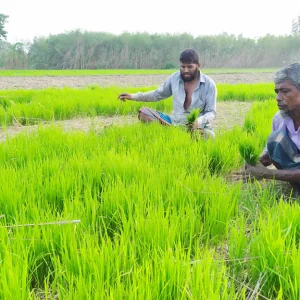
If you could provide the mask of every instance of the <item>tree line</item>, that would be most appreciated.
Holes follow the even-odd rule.
[[[237,36],[225,33],[212,36],[202,36],[194,37],[189,34],[159,34],[137,33],[125,33],[118,35],[101,32],[86,32],[75,30],[65,33],[35,38],[33,42],[29,44],[19,43],[11,44],[0,38],[0,68],[5,69],[158,69],[177,68],[179,53],[186,48],[193,48],[199,51],[202,66],[208,68],[267,68],[280,67],[286,64],[300,60],[300,34],[294,34],[283,36],[267,35],[257,39],[246,38],[241,35]]]

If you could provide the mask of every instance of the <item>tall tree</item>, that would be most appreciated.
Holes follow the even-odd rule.
[[[3,38],[6,38],[7,32],[4,30],[5,24],[7,21],[8,16],[4,14],[1,14],[0,12],[0,41],[2,37]]]
[[[300,34],[300,16],[297,17],[297,18],[292,21],[292,33],[293,35],[297,35]]]

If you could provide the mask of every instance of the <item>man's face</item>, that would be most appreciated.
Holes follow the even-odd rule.
[[[283,82],[275,85],[275,90],[277,103],[279,110],[286,112],[292,112],[295,108],[300,107],[300,90],[299,90],[293,85],[292,85],[290,81],[285,81]]]
[[[199,69],[200,69],[200,64],[190,63],[185,63],[181,62],[180,65],[180,70],[181,78],[182,78],[184,82],[188,82],[192,81],[197,77]]]

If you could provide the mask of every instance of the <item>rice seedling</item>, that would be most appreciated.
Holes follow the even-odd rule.
[[[248,164],[252,165],[256,165],[258,162],[260,155],[260,154],[255,146],[252,141],[246,140],[248,141],[245,141],[239,145],[239,150],[241,155]]]
[[[218,99],[222,99],[222,101],[235,101],[233,100],[242,101],[260,101],[272,99],[275,100],[275,96],[273,88],[274,88],[274,84],[270,83],[262,83],[260,84],[237,84],[233,85],[229,84],[221,84],[217,85],[218,89]]]
[[[252,134],[255,133],[257,127],[256,123],[252,120],[248,119],[250,118],[245,118],[243,128],[244,126],[244,128],[248,134]]]
[[[148,69],[150,70],[136,69],[131,70],[129,69],[100,69],[96,70],[0,70],[0,76],[16,76],[20,77],[27,76],[84,76],[107,75],[134,75],[141,74],[145,75],[158,74],[171,74],[177,71],[177,69],[166,69],[158,70]],[[255,73],[274,72],[278,69],[255,68],[239,69],[204,69],[204,74],[218,74],[241,73]]]
[[[111,116],[120,115],[135,114],[144,103],[129,101],[124,105],[120,106],[120,102],[116,100],[116,96],[125,90],[124,88],[116,87],[102,87],[91,86],[84,89],[75,89],[67,88],[59,89],[31,90],[1,91],[0,94],[2,101],[0,101],[0,123],[2,126],[7,125],[11,125],[15,122],[26,125],[41,123],[47,121],[71,119],[77,117]],[[269,84],[246,85],[233,85],[220,84],[218,87],[218,100],[223,101],[231,100],[244,101],[274,99],[273,89]],[[172,111],[172,98],[163,101],[155,102],[146,104],[151,108],[168,113]],[[138,91],[148,91],[157,87],[148,87],[132,88],[128,87],[126,91],[134,93]],[[277,109],[274,101],[272,108]],[[191,115],[196,114],[194,111]]]
[[[299,283],[299,203],[285,203],[275,192],[274,187],[260,186],[258,182],[246,186],[239,182],[228,182],[225,175],[242,166],[240,148],[241,140],[262,148],[271,125],[273,106],[266,103],[254,104],[247,118],[257,125],[251,134],[237,127],[218,135],[215,141],[191,143],[189,133],[176,127],[162,127],[157,124],[134,124],[130,126],[108,128],[100,133],[90,132],[65,132],[59,127],[38,127],[37,131],[9,138],[0,147],[0,299],[35,299],[42,298],[55,299],[218,299],[275,298],[298,299],[300,294]],[[34,95],[29,93],[27,100],[21,92],[18,96],[21,105],[29,104]],[[71,105],[64,111],[57,108],[56,115],[61,113],[63,117],[73,115]],[[54,98],[55,92],[48,91],[49,105]],[[264,112],[266,117],[258,121],[258,109]],[[96,92],[98,88],[84,92]],[[115,100],[115,89],[111,93]]]
[[[194,138],[197,142],[199,139],[199,135],[201,135],[201,134],[200,130],[198,133],[193,127],[195,122],[199,116],[201,110],[199,109],[192,109],[190,113],[191,114],[188,114],[186,118],[187,120],[186,128],[190,133],[192,138]]]
[[[193,124],[199,116],[200,110],[201,109],[195,109],[191,110],[190,114],[187,115],[187,123],[189,124]]]

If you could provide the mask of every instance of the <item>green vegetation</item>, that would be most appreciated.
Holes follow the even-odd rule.
[[[131,126],[108,128],[99,133],[92,131],[85,133],[67,133],[56,127],[45,129],[41,128],[35,133],[17,136],[0,145],[0,180],[1,210],[0,227],[1,269],[0,290],[2,298],[33,299],[40,297],[71,299],[77,298],[177,299],[183,298],[198,299],[245,299],[251,293],[257,297],[298,299],[300,291],[298,285],[299,253],[297,239],[300,223],[300,210],[298,205],[285,202],[271,183],[262,189],[255,184],[244,189],[240,183],[232,184],[225,179],[227,173],[241,166],[242,158],[239,153],[239,142],[247,133],[239,128],[224,132],[214,141],[193,141],[183,129],[172,127],[162,127],[157,124],[144,125],[139,123]],[[80,220],[79,223],[39,225],[45,223]],[[261,109],[269,110],[267,103],[260,103]],[[262,121],[263,125],[270,125],[271,119]],[[23,224],[34,224],[26,227],[11,227]],[[254,117],[252,122],[261,122]]]
[[[244,121],[243,129],[243,133],[240,137],[239,146],[239,151],[244,160],[251,165],[255,165],[257,163],[265,145],[267,138],[270,133],[271,129],[271,121],[274,115],[278,109],[275,104],[274,100],[267,100],[265,101],[255,102],[252,104],[251,113],[247,114]]]
[[[122,92],[124,92],[124,88],[116,87],[109,87],[101,88],[97,86],[91,86],[84,89],[73,89],[69,88],[59,89],[55,89],[51,88],[43,90],[22,90],[0,91],[0,126],[12,125],[16,121],[24,125],[35,124],[45,121],[60,120],[69,119],[77,117],[92,117],[100,115],[110,116],[117,115],[136,114],[139,108],[145,104],[133,101],[128,101],[124,104],[117,100],[117,96]],[[236,85],[220,84],[218,87],[218,101],[246,101],[274,99],[273,86],[272,84],[251,84],[247,85],[243,84]],[[172,98],[163,101],[146,104],[151,108],[168,113],[172,110]],[[148,91],[157,87],[149,87],[131,88],[127,87],[125,91],[134,93],[138,91]],[[272,100],[269,105],[276,107],[274,100]]]
[[[275,102],[260,85],[238,86],[219,85],[221,98],[229,101],[228,93],[243,101],[260,100],[254,102],[242,128],[238,127],[217,133],[215,141],[194,140],[183,128],[138,123],[128,126],[105,128],[99,131],[93,128],[87,132],[65,132],[60,127],[39,125],[34,132],[19,135],[0,144],[0,299],[219,299],[300,299],[299,270],[300,252],[298,242],[300,226],[300,204],[283,193],[273,181],[243,185],[241,181],[230,182],[229,174],[243,165],[244,155],[240,151],[241,144],[261,151],[270,132],[272,117],[277,109]],[[35,91],[2,91],[0,96],[3,121],[11,114],[18,120],[25,116],[27,121],[44,113],[43,118],[67,118],[80,114],[126,114],[137,111],[136,103],[128,101],[125,105],[116,100],[120,90],[116,87],[104,88],[91,87],[82,90],[62,89],[50,89]],[[171,107],[170,99],[152,105],[163,105],[156,108],[167,112]]]
[[[138,33],[125,33],[118,35],[101,32],[82,32],[78,30],[44,37],[36,37],[31,45],[19,43],[13,44],[0,41],[0,68],[9,69],[36,69],[40,70],[93,69],[173,69],[177,66],[180,53],[187,47],[199,50],[202,68],[277,68],[294,61],[299,56],[300,42],[298,35],[280,36],[267,35],[257,39],[246,38],[241,35],[237,36],[225,33],[212,36],[201,36],[195,37],[189,34],[160,34]]]
[[[235,155],[235,162],[229,165],[228,153],[232,146],[227,142],[235,133],[229,133],[217,143],[195,143],[185,131],[178,128],[163,128],[155,124],[147,126],[137,124],[126,128],[111,128],[100,133],[64,133],[59,128],[40,129],[38,134],[21,135],[0,146],[0,178],[1,212],[4,216],[0,221],[2,274],[0,288],[2,298],[10,298],[12,290],[16,299],[27,299],[31,290],[35,288],[37,292],[49,292],[64,299],[81,298],[85,295],[91,298],[136,298],[151,299],[159,297],[173,299],[192,293],[196,298],[224,293],[229,295],[234,293],[234,288],[228,286],[225,261],[214,261],[214,244],[227,235],[226,224],[237,215],[239,186],[227,186],[222,178],[207,177],[208,164],[211,159],[210,151],[223,145],[221,175],[240,165],[239,157]],[[74,224],[23,227],[11,229],[6,227],[21,224],[35,224],[65,220],[81,220],[80,224]],[[167,142],[169,146],[162,153],[161,149]],[[14,273],[8,270],[14,261]],[[189,292],[181,288],[189,284]],[[171,164],[169,158],[171,153],[173,158]],[[190,155],[197,152],[200,156]],[[217,281],[209,280],[213,276]],[[18,286],[17,293],[13,290]],[[199,263],[203,258],[205,263]],[[223,208],[219,211],[221,203]]]
[[[8,16],[4,14],[0,13],[0,42],[2,38],[6,38],[7,34],[7,31],[4,30],[5,24],[7,21]]]
[[[178,71],[178,69],[156,69],[141,69],[137,70],[131,69],[111,69],[89,70],[0,70],[0,76],[14,76],[18,77],[29,76],[87,76],[110,75],[161,75],[165,74],[168,75],[174,72]],[[274,72],[278,69],[272,69],[262,68],[260,69],[256,68],[252,68],[244,69],[246,68],[234,69],[220,69],[207,69],[202,69],[203,73],[208,74],[225,74],[248,73],[259,73]]]
[[[275,101],[274,83],[259,83],[255,84],[238,84],[234,85],[228,84],[217,84],[218,92],[218,100],[227,101],[231,101],[235,100],[240,101],[251,101],[249,102],[273,99],[274,103]]]
[[[239,145],[239,150],[241,155],[245,160],[245,161],[251,165],[256,165],[259,159],[260,152],[259,152],[253,143],[253,139],[252,141],[245,141]]]
[[[200,111],[198,110],[200,109],[193,109],[187,117],[187,123],[192,124],[194,123],[199,116]]]

